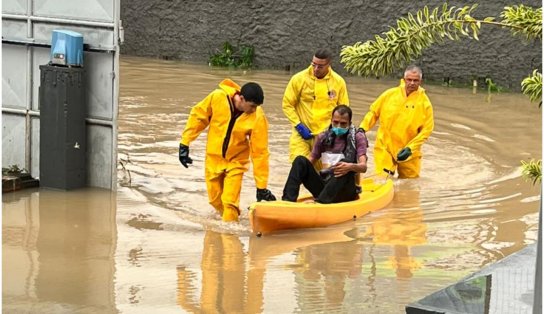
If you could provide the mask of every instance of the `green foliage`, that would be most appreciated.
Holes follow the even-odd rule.
[[[431,10],[426,6],[421,10],[417,11],[416,16],[409,13],[407,17],[401,17],[397,22],[397,28],[392,28],[381,36],[375,36],[375,40],[370,40],[363,43],[358,42],[353,45],[343,46],[341,53],[341,61],[349,72],[364,76],[382,76],[392,73],[395,69],[402,68],[415,59],[421,56],[424,49],[448,39],[457,41],[462,37],[466,37],[479,40],[479,35],[482,24],[487,24],[510,28],[515,33],[522,33],[528,38],[541,38],[542,34],[541,17],[542,10],[524,6],[506,7],[502,15],[503,20],[497,23],[493,17],[487,17],[481,20],[471,17],[478,5],[466,6],[461,8],[449,7],[446,2],[442,7]]]
[[[498,85],[494,82],[493,82],[491,78],[487,78],[486,77],[485,82],[487,86],[488,93],[496,92],[500,93],[503,89],[500,85]]]
[[[363,43],[358,42],[352,46],[343,46],[341,53],[341,61],[350,72],[365,76],[383,76],[391,73],[397,68],[402,68],[414,59],[422,55],[423,50],[438,42],[442,42],[447,38],[451,40],[457,40],[462,36],[478,39],[478,35],[482,21],[475,20],[471,15],[478,5],[466,6],[461,8],[449,7],[445,3],[441,9],[434,8],[431,12],[427,6],[417,12],[415,16],[409,13],[407,17],[401,17],[397,22],[397,28],[392,28],[381,37],[376,35],[374,40],[370,40]],[[484,22],[492,22],[491,17]]]
[[[5,175],[18,175],[24,173],[28,173],[28,171],[27,170],[23,168],[19,168],[19,166],[15,164],[6,168],[2,168],[2,174]]]
[[[253,64],[254,54],[254,47],[252,46],[246,45],[242,45],[240,49],[240,65],[238,65],[242,68],[251,68]]]
[[[363,43],[358,42],[351,46],[347,45],[343,46],[340,56],[345,68],[352,73],[364,76],[382,76],[390,74],[396,69],[402,68],[422,55],[423,50],[446,39],[458,41],[461,37],[466,37],[479,40],[479,34],[482,24],[492,25],[510,29],[514,35],[522,35],[528,40],[542,39],[542,8],[534,8],[521,5],[507,6],[501,14],[502,21],[496,22],[494,17],[487,17],[483,19],[476,19],[471,16],[478,5],[466,6],[461,8],[449,7],[445,2],[440,9],[436,8],[431,11],[426,5],[413,16],[410,12],[407,17],[401,17],[397,22],[397,26],[384,33],[380,36],[376,35],[374,40],[369,40]],[[531,102],[542,98],[542,75],[535,70],[531,76],[522,81],[522,91],[531,98]],[[532,179],[534,183],[541,180],[541,161],[536,162],[532,161],[528,163],[522,162],[524,176]],[[489,96],[492,89],[497,87],[491,80],[487,81]]]
[[[527,181],[532,180],[533,185],[537,183],[537,182],[541,182],[542,173],[541,168],[542,161],[540,160],[536,161],[532,160],[528,162],[521,160],[522,166],[522,175]]]
[[[217,50],[215,54],[211,56],[210,55],[209,61],[212,66],[234,66],[233,47],[228,41],[223,44],[223,48],[222,51]]]
[[[242,45],[238,48],[233,46],[227,41],[223,44],[223,48],[221,51],[217,50],[209,59],[209,64],[213,66],[232,67],[251,68],[253,64],[254,54],[254,50],[253,46],[247,45]]]
[[[499,93],[504,89],[499,85],[497,85],[491,78],[487,78],[486,77],[485,82],[487,86],[487,90],[488,94],[487,99],[486,97],[487,102],[491,102],[491,96],[493,92]]]
[[[537,101],[542,99],[542,74],[535,70],[534,70],[531,76],[524,79],[521,84],[522,88],[522,92],[529,97],[531,101]],[[541,106],[541,101],[539,106]]]
[[[535,9],[531,7],[527,7],[521,4],[519,6],[505,7],[503,12],[500,14],[503,19],[501,22],[511,29],[514,35],[521,34],[525,36],[527,40],[542,39],[542,8]]]

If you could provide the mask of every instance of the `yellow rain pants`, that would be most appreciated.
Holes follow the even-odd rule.
[[[360,126],[366,131],[370,130],[379,119],[379,128],[377,132],[374,152],[375,172],[382,175],[384,171],[392,173],[398,170],[399,178],[415,178],[419,176],[422,156],[421,147],[430,135],[434,127],[433,109],[430,101],[422,87],[406,96],[404,79],[400,81],[400,86],[389,89],[380,95],[370,107]],[[405,161],[397,162],[396,158],[399,151],[408,146],[413,154]]]
[[[289,144],[289,159],[291,162],[299,155],[309,157],[314,143],[314,139],[304,140],[295,128],[301,122],[311,130],[312,134],[317,135],[326,129],[330,123],[333,109],[340,104],[349,105],[349,101],[346,84],[343,78],[330,68],[329,72],[323,79],[318,79],[314,76],[312,65],[306,69],[293,75],[286,88],[282,103],[283,112],[293,126]]]
[[[267,187],[269,171],[268,124],[262,107],[258,106],[253,114],[243,113],[234,119],[232,113],[232,109],[234,105],[233,97],[241,88],[228,78],[220,83],[219,88],[210,93],[207,97],[192,108],[185,129],[182,134],[180,143],[188,146],[208,126],[205,165],[205,173],[209,202],[222,216],[223,221],[237,221],[240,213],[239,204],[243,173],[249,169],[249,158],[251,157],[256,187],[263,189]]]

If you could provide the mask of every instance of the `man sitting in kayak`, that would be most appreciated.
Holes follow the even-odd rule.
[[[356,174],[367,172],[367,151],[368,143],[365,133],[356,129],[352,123],[352,111],[347,105],[338,105],[332,112],[331,124],[328,129],[318,135],[309,158],[302,156],[297,156],[294,160],[283,191],[282,200],[296,202],[299,195],[301,183],[312,194],[316,202],[327,204],[351,201],[357,198]],[[324,168],[318,173],[314,167],[314,163],[321,159]]]

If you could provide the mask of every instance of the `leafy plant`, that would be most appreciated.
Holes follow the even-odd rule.
[[[524,35],[528,41],[542,38],[542,8],[535,9],[521,4],[520,6],[505,7],[501,15],[503,19],[503,23],[511,29],[514,35],[520,34]]]
[[[254,50],[253,46],[247,45],[242,45],[238,48],[233,46],[227,41],[223,45],[222,50],[217,50],[215,54],[211,55],[209,59],[209,63],[211,66],[234,67],[251,68],[253,64],[254,54]]]
[[[254,54],[254,47],[252,46],[246,45],[242,45],[240,49],[240,55],[239,59],[240,61],[240,65],[238,65],[242,68],[251,68],[253,64]]]
[[[471,17],[478,5],[466,6],[457,8],[444,3],[441,8],[435,8],[430,10],[426,5],[413,16],[410,12],[407,17],[401,17],[397,22],[397,28],[392,27],[381,36],[376,35],[374,40],[343,46],[340,56],[343,63],[348,71],[364,76],[383,76],[391,73],[396,69],[401,68],[422,55],[423,50],[446,39],[458,41],[462,36],[478,40],[480,31],[482,25],[490,25],[510,29],[514,36],[522,35],[526,40],[533,40],[542,39],[542,8],[534,8],[522,5],[506,6],[500,16],[502,20],[496,22],[494,17],[479,19]],[[529,96],[532,102],[542,98],[542,75],[535,69],[533,75],[524,79],[521,84],[523,93]],[[523,173],[536,183],[541,177],[541,161],[533,162],[522,162]],[[492,88],[490,79],[488,83],[488,92]]]
[[[531,101],[536,101],[540,100],[539,108],[542,104],[542,74],[535,70],[534,70],[531,76],[524,79],[521,84],[522,88],[522,92],[529,97]]]
[[[495,83],[493,81],[491,78],[487,78],[486,77],[485,82],[487,86],[487,90],[488,94],[487,98],[487,102],[491,102],[491,94],[494,92],[500,93],[501,92],[503,88]]]
[[[395,69],[404,67],[412,60],[421,56],[423,51],[434,44],[443,42],[445,39],[458,40],[462,37],[468,37],[479,41],[479,34],[482,24],[486,24],[510,28],[514,34],[524,34],[527,39],[536,39],[542,37],[542,8],[535,9],[521,5],[512,7],[506,7],[502,14],[503,20],[497,23],[494,17],[486,17],[482,21],[471,16],[477,7],[477,4],[460,8],[450,7],[445,3],[442,7],[431,10],[426,6],[414,15],[409,13],[407,17],[401,17],[397,22],[397,28],[392,28],[381,36],[376,35],[374,40],[370,40],[363,43],[358,42],[353,45],[343,46],[341,53],[341,61],[349,72],[365,76],[382,76],[392,73]]]
[[[503,88],[495,83],[493,81],[491,78],[487,78],[486,77],[485,82],[487,86],[488,93],[497,92],[501,92]]]
[[[527,181],[532,180],[533,185],[537,183],[537,182],[541,182],[542,173],[541,168],[542,161],[540,160],[534,161],[536,160],[530,160],[529,162],[521,160],[522,166],[522,175]]]
[[[25,168],[21,168],[17,165],[15,164],[6,168],[2,168],[2,174],[5,175],[17,175],[28,172]]]

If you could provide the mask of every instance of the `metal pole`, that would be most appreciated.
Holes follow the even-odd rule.
[[[111,190],[116,191],[117,189],[117,156],[118,131],[117,126],[118,128],[119,88],[119,61],[121,40],[125,37],[120,33],[122,29],[120,17],[120,0],[114,0],[114,33],[113,31],[114,41],[113,45],[115,50],[113,69],[114,73],[113,80],[112,119],[113,124],[111,129],[112,133],[112,157],[111,171],[112,175],[111,180]]]
[[[57,24],[66,24],[80,26],[89,26],[93,27],[113,29],[115,24],[111,22],[103,22],[87,21],[71,19],[44,17],[32,16],[13,14],[6,14],[2,13],[2,19],[23,20],[28,20],[37,22],[41,22]]]
[[[537,245],[537,254],[535,274],[534,290],[533,303],[533,314],[542,314],[542,185],[541,187],[541,199],[539,211],[539,215]]]
[[[25,129],[25,154],[24,167],[28,172],[32,174],[32,128],[31,117],[28,113],[33,109],[32,106],[33,98],[32,100],[33,86],[33,48],[28,46],[26,50],[27,54],[27,73],[26,96],[26,100]],[[32,0],[27,0],[27,12],[25,18],[27,22],[27,40],[33,40],[33,27],[32,22],[30,18],[32,14],[33,8],[32,4]]]

